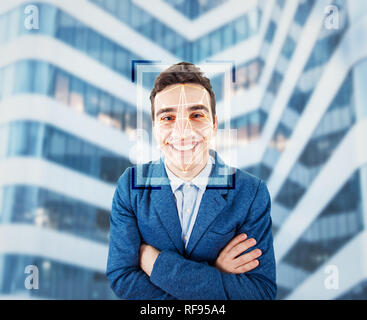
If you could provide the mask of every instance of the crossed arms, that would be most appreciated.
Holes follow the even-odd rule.
[[[246,221],[246,228],[244,225],[240,228],[239,233],[219,254],[214,266],[210,265],[206,262],[199,262],[187,259],[175,251],[165,250],[159,251],[153,247],[142,243],[136,217],[129,201],[130,197],[128,170],[121,177],[125,183],[118,184],[113,200],[110,222],[110,244],[106,274],[113,290],[117,296],[123,299],[139,299],[154,300],[159,299],[212,300],[274,299],[276,294],[274,255],[272,244],[270,209],[270,198],[264,183],[260,184]],[[241,238],[241,236],[246,230],[250,230],[252,234],[256,236],[257,244],[261,251],[262,261],[257,260],[259,253],[255,250],[245,253],[251,246],[249,239]]]

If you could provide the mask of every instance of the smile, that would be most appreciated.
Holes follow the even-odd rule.
[[[168,144],[171,149],[175,151],[183,152],[188,151],[195,149],[195,147],[201,142],[199,141],[195,141],[197,142],[192,142],[188,144],[170,143]]]
[[[196,144],[184,145],[186,146],[178,145],[174,145],[170,144],[170,146],[174,149],[178,151],[186,151],[194,149],[198,143],[194,143]]]

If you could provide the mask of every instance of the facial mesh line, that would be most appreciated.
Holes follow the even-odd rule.
[[[181,136],[181,138],[187,129],[194,131],[190,121],[186,121],[184,129],[183,119],[189,119],[189,114],[187,110],[184,106],[194,105],[199,103],[188,103],[187,100],[185,89],[185,84],[180,84],[181,88],[180,92],[179,103],[178,104],[166,105],[162,102],[159,96],[157,97],[164,107],[171,107],[178,106],[177,111],[178,117],[176,117],[175,126],[177,130],[177,125]],[[190,160],[190,162],[184,166],[183,171],[187,173],[187,169],[199,157],[203,155],[194,153]],[[203,130],[205,130],[210,127],[213,128],[213,124],[204,113],[205,120],[203,121],[204,125]],[[205,95],[208,105],[210,105],[209,103],[208,96],[205,89],[200,89],[203,91],[203,95],[201,97],[199,104],[204,104],[203,101]],[[180,86],[176,86],[168,90],[169,91],[175,89]],[[186,85],[187,86],[197,89],[198,88],[194,86]],[[161,144],[160,146],[170,144],[167,142],[163,143],[165,144]],[[204,136],[202,140],[206,140]],[[179,157],[179,161],[183,158]],[[183,132],[182,130],[183,127]]]

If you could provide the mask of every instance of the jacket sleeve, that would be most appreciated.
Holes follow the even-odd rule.
[[[260,181],[258,187],[255,197],[250,207],[246,220],[240,228],[238,233],[245,233],[250,237],[254,237],[258,243],[255,246],[248,249],[243,254],[254,249],[256,247],[261,249],[263,253],[258,259],[260,263],[256,268],[248,272],[240,274],[225,273],[212,266],[205,263],[189,260],[177,253],[172,251],[164,250],[159,254],[154,264],[150,278],[153,283],[178,299],[233,300],[274,299],[277,291],[275,269],[275,260],[274,256],[272,232],[271,227],[272,223],[270,215],[270,198],[268,190],[264,182]]]
[[[131,299],[138,300],[142,299],[153,300],[174,300],[176,298],[155,285],[150,280],[147,274],[140,268],[139,261],[139,255],[141,240],[136,218],[130,203],[130,169],[126,169],[122,176],[119,179],[112,203],[112,209],[110,217],[110,239],[106,275],[115,294],[122,299]]]

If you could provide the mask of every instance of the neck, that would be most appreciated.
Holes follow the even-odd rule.
[[[207,165],[208,159],[209,156],[207,155],[202,163],[200,163],[185,171],[180,168],[177,167],[172,163],[168,161],[164,161],[169,170],[176,175],[176,176],[185,181],[190,181],[196,177],[205,167]]]

